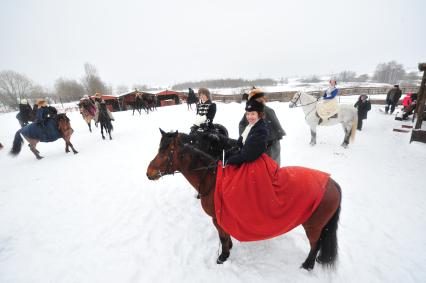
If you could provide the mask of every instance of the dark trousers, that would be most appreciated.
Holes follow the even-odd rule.
[[[357,129],[360,130],[362,129],[363,121],[363,119],[359,118],[358,119]]]
[[[391,104],[387,104],[387,106],[385,108],[385,112],[388,113],[390,107],[390,113],[391,115],[394,111],[396,106],[397,105],[393,103]]]

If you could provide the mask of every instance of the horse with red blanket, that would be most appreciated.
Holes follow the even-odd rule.
[[[326,173],[304,167],[287,167],[279,168],[274,161],[264,154],[255,161],[244,164],[238,167],[230,165],[222,168],[220,162],[184,141],[183,135],[176,132],[166,133],[160,129],[162,135],[159,151],[147,169],[147,177],[151,180],[157,180],[162,176],[181,172],[197,191],[201,198],[201,204],[205,212],[211,217],[218,232],[222,247],[222,251],[217,260],[218,265],[222,263],[229,257],[232,246],[231,236],[241,241],[251,241],[267,239],[283,234],[300,225],[304,227],[311,246],[309,254],[302,266],[308,270],[314,269],[315,261],[330,266],[334,264],[337,257],[337,230],[340,211],[341,193],[339,185]]]

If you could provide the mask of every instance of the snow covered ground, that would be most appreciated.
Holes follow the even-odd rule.
[[[194,197],[195,191],[180,174],[165,177],[155,182],[147,180],[145,173],[149,162],[156,154],[160,138],[159,128],[187,132],[195,115],[183,105],[163,107],[155,113],[131,116],[131,111],[115,113],[113,140],[102,140],[98,128],[91,134],[78,112],[68,113],[75,132],[71,140],[80,154],[65,154],[63,141],[39,144],[38,148],[45,159],[38,161],[25,145],[19,157],[13,158],[8,155],[14,134],[19,126],[14,113],[0,115],[0,141],[5,147],[0,154],[0,282],[350,282],[426,282],[426,242],[424,236],[426,229],[426,196],[424,172],[416,171],[426,163],[426,144],[409,142],[410,133],[395,133],[391,129],[410,122],[400,122],[383,114],[374,106],[361,132],[357,132],[355,143],[344,149],[339,146],[343,140],[343,129],[339,126],[319,128],[316,147],[309,146],[310,135],[301,109],[289,109],[287,103],[270,102],[288,135],[282,141],[282,161],[284,165],[300,165],[327,171],[341,185],[343,192],[342,210],[338,235],[340,250],[336,270],[323,269],[318,265],[311,273],[298,268],[308,254],[309,245],[301,226],[273,240],[248,243],[235,242],[229,259],[223,266],[215,263],[219,248],[217,233],[210,220],[201,209],[199,201]],[[244,104],[219,104],[215,122],[226,125],[232,137],[237,137],[238,123],[243,113]]]

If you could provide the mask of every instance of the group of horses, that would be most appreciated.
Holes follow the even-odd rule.
[[[157,110],[157,106],[158,100],[156,95],[153,95],[144,93],[140,93],[140,94],[135,95],[135,99],[133,102],[129,103],[131,106],[133,110],[132,115],[134,115],[135,111],[136,110],[141,116],[142,110],[147,114],[149,114],[149,111],[152,111]]]
[[[151,180],[157,180],[162,176],[174,174],[178,172],[182,173],[197,192],[203,209],[212,219],[213,223],[217,230],[222,247],[221,252],[217,259],[218,264],[224,263],[228,258],[233,245],[230,234],[221,227],[216,219],[214,197],[218,161],[226,154],[230,154],[237,145],[236,140],[229,138],[227,129],[219,124],[215,124],[214,131],[197,135],[191,135],[175,132],[167,133],[161,130],[161,138],[158,152],[147,168],[147,177]],[[310,244],[310,250],[306,260],[302,263],[301,267],[307,270],[312,270],[316,262],[328,266],[333,266],[337,258],[337,232],[341,203],[341,189],[337,182],[330,177],[325,188],[325,192],[318,207],[306,221],[301,224],[304,228]],[[319,119],[315,113],[315,106],[318,101],[317,97],[298,91],[290,101],[289,107],[302,107],[305,114],[305,119],[311,130],[311,145],[316,144],[316,129]],[[351,108],[342,105],[338,116],[323,124],[327,126],[342,123],[345,133],[345,137],[342,146],[347,147],[349,140],[354,135],[354,127],[357,123],[357,113]],[[73,152],[77,153],[70,141],[70,137],[73,131],[68,118],[65,114],[57,114],[58,127],[66,144],[66,152],[69,152],[68,145],[72,148]],[[19,153],[23,142],[19,129],[15,136],[14,146],[11,152],[15,154]],[[39,141],[23,136],[29,143],[30,148],[37,158],[41,157],[35,146]]]

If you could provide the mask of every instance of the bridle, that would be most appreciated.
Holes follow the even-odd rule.
[[[301,107],[310,105],[316,103],[320,100],[320,97],[316,97],[318,98],[314,101],[306,104],[302,104],[301,99],[301,95],[302,95],[299,91],[298,96],[298,97],[295,102],[291,101],[290,101],[293,105],[293,107]],[[297,103],[300,102],[300,103],[298,106]]]
[[[204,170],[204,174],[202,175],[200,183],[198,184],[197,193],[198,191],[197,198],[199,199],[206,196],[210,194],[211,189],[211,185],[206,192],[202,193],[201,192],[201,187],[203,184],[206,176],[209,171],[207,170],[214,168],[214,172],[213,173],[215,176],[216,172],[217,164],[218,160],[214,160],[207,166],[200,167],[196,168],[190,170],[193,171],[197,171]],[[182,173],[179,171],[175,170],[171,171],[172,167],[173,169],[174,161],[173,157],[175,152],[174,147],[168,152],[167,158],[167,162],[165,171],[158,170],[158,176],[161,177],[168,175],[173,175],[176,173]]]

